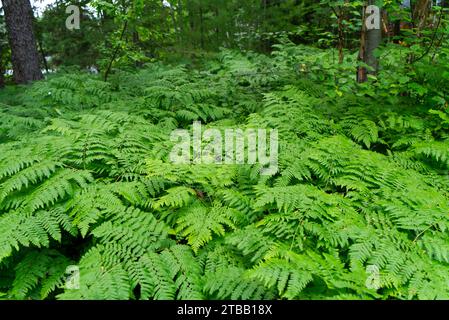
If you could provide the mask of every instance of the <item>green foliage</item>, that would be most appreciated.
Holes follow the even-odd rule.
[[[286,43],[270,57],[252,53],[245,55],[226,50],[200,70],[190,70],[183,66],[148,65],[139,72],[118,71],[108,84],[83,74],[62,74],[26,89],[26,94],[16,97],[15,105],[1,106],[0,155],[0,290],[10,299],[387,299],[449,299],[449,216],[447,171],[449,167],[447,114],[445,110],[426,103],[427,98],[404,94],[385,100],[392,88],[375,82],[372,87],[353,84],[349,70],[356,64],[349,56],[343,65],[332,67],[329,52]],[[175,128],[191,129],[192,121],[200,120],[209,128],[275,128],[280,131],[279,172],[271,176],[260,176],[258,167],[247,165],[173,165],[167,158],[174,145],[169,136]],[[65,270],[70,264],[80,267],[80,289],[64,288]],[[376,289],[366,285],[371,264],[380,268],[380,287]],[[329,67],[319,75],[312,69],[325,64]],[[411,88],[403,83],[401,93]]]

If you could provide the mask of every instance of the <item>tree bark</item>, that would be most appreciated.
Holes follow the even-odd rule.
[[[368,74],[376,74],[378,70],[379,66],[379,61],[374,55],[374,51],[378,48],[381,43],[382,39],[382,28],[375,29],[367,30],[366,35],[366,47],[364,61],[373,69],[369,71],[368,70]],[[369,1],[370,4],[376,2],[374,1]]]
[[[33,14],[31,5],[29,0],[2,0],[9,42],[11,49],[14,81],[19,84],[25,84],[37,80],[44,79],[40,67],[38,50],[37,49],[35,36],[33,30]]]
[[[338,33],[338,46],[337,44],[339,55],[339,64],[342,64],[344,60],[344,37],[345,39],[343,23],[345,18],[344,17],[344,9],[342,8],[337,9],[333,7],[331,7],[337,19]]]
[[[394,23],[393,35],[394,39],[393,41],[395,44],[399,44],[401,41],[401,20],[395,20]]]
[[[418,0],[413,8],[413,19],[415,27],[417,27],[418,31],[418,35],[420,35],[420,31],[424,29],[429,15],[431,5],[431,1],[429,0]]]
[[[378,70],[379,66],[379,60],[375,57],[374,52],[379,46],[382,40],[382,30],[380,24],[374,29],[368,29],[366,26],[366,19],[369,19],[372,13],[366,13],[367,7],[364,7],[363,10],[362,32],[361,39],[361,45],[359,55],[359,59],[369,66],[371,70],[365,69],[367,68],[359,67],[357,74],[357,81],[360,83],[367,81],[367,74],[376,74]],[[367,5],[374,5],[376,1],[374,0],[369,0]],[[379,17],[381,18],[381,14]]]
[[[366,27],[365,23],[366,17],[366,6],[363,6],[362,21],[362,27],[360,41],[360,47],[358,57],[358,61],[360,62],[364,62],[365,53],[366,49]],[[358,83],[362,83],[367,81],[367,71],[365,67],[359,66],[357,70],[357,81]]]

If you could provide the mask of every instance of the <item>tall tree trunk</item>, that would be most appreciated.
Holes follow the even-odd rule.
[[[366,12],[366,8],[364,5],[363,9],[362,20],[362,27],[360,41],[360,46],[358,58],[359,63],[364,61],[365,54],[366,48],[366,27],[365,23],[366,17],[365,10]],[[362,83],[367,81],[367,71],[365,67],[359,66],[357,70],[357,81],[358,83]]]
[[[342,64],[344,60],[344,40],[345,42],[344,28],[343,24],[345,19],[345,15],[344,8],[340,7],[339,8],[331,7],[337,19],[338,33],[338,46],[337,44],[339,55],[339,64]]]
[[[368,71],[369,74],[376,74],[378,70],[379,66],[379,61],[374,55],[374,51],[378,48],[381,43],[382,39],[382,30],[380,24],[378,28],[377,25],[375,28],[367,30],[366,35],[366,47],[364,60],[373,70]],[[373,4],[377,1],[372,0],[368,3]],[[381,15],[379,15],[379,19],[381,19]]]
[[[418,0],[414,6],[413,9],[413,19],[415,27],[418,29],[418,35],[420,35],[421,29],[422,31],[425,27],[430,11],[431,5],[431,1],[429,0]]]
[[[380,7],[375,10],[367,12],[367,10],[371,5],[375,5],[376,1],[374,0],[368,0],[368,7],[364,7],[361,42],[361,47],[359,55],[359,59],[369,66],[371,70],[367,70],[364,68],[359,68],[357,75],[358,82],[366,82],[368,74],[376,74],[379,67],[378,59],[374,56],[374,51],[380,46],[382,38]]]
[[[37,50],[35,36],[33,30],[33,14],[31,5],[29,0],[2,0],[6,24],[6,28],[8,32],[8,37],[11,49],[13,70],[14,74],[14,81],[19,84],[29,83],[31,81],[43,79],[39,61],[39,55]]]

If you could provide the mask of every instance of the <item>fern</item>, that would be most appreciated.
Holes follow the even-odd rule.
[[[28,296],[32,292],[36,290],[38,294],[37,297],[43,299],[49,296],[49,294],[62,286],[66,268],[70,263],[69,259],[63,256],[56,251],[48,250],[42,251],[31,251],[18,263],[15,269],[16,273],[16,277],[13,283],[10,293],[11,296],[16,299],[23,299]]]
[[[223,236],[225,233],[225,226],[232,228],[236,227],[232,221],[233,211],[224,207],[217,203],[212,207],[208,208],[199,203],[196,203],[183,210],[178,213],[180,216],[177,220],[176,232],[186,238],[189,244],[195,252],[196,252],[209,241],[213,239],[212,234]]]
[[[252,53],[242,54],[226,50],[200,71],[181,66],[149,65],[137,72],[116,71],[109,84],[84,74],[61,74],[26,88],[14,107],[0,106],[0,295],[9,299],[343,299],[447,299],[449,295],[447,267],[449,263],[448,148],[446,119],[442,113],[429,113],[425,105],[408,106],[410,97],[399,95],[382,101],[364,86],[335,86],[336,73],[351,80],[353,72],[349,62],[332,70],[321,68],[320,62],[331,60],[331,52],[283,43],[270,57]],[[168,159],[174,144],[170,139],[171,132],[178,128],[192,130],[192,121],[201,121],[208,127],[223,131],[230,128],[273,128],[279,131],[279,172],[270,176],[261,176],[258,165],[174,165]],[[80,268],[80,289],[65,288],[65,270],[71,264]],[[368,287],[369,267],[375,265],[379,270],[379,288]],[[373,85],[380,98],[391,97],[379,84]],[[320,79],[308,69],[324,70]]]

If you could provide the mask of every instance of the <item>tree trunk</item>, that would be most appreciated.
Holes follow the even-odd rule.
[[[394,39],[393,41],[395,44],[399,44],[401,41],[401,20],[395,20],[394,23],[393,35]]]
[[[382,30],[380,26],[373,29],[367,30],[366,35],[366,47],[364,61],[373,69],[367,72],[370,74],[376,74],[378,70],[379,66],[378,59],[374,55],[374,51],[378,48],[381,43],[382,39]],[[370,4],[376,2],[374,1],[369,1]]]
[[[42,43],[39,38],[37,38],[37,42],[40,54],[41,54],[42,60],[45,70],[48,75],[49,72],[49,67],[46,59],[46,55],[44,50],[43,47]]]
[[[360,42],[360,46],[358,58],[359,63],[364,61],[365,54],[366,48],[366,27],[364,22],[366,18],[365,12],[366,8],[364,5],[363,9],[362,20],[362,26]],[[358,83],[362,83],[367,81],[367,71],[365,67],[359,66],[357,70],[357,81]]]
[[[413,19],[415,27],[418,29],[418,35],[420,35],[420,31],[424,29],[428,18],[431,6],[431,1],[429,0],[418,0],[414,6],[413,9]]]
[[[25,84],[35,80],[44,79],[40,67],[38,49],[37,51],[35,36],[33,30],[33,14],[31,5],[29,0],[2,0],[6,24],[6,28],[8,32],[8,37],[11,49],[13,70],[14,76],[14,81],[19,84]]]
[[[367,81],[367,74],[376,74],[379,67],[379,63],[377,58],[375,57],[374,52],[379,46],[381,44],[382,38],[381,19],[380,10],[367,12],[370,5],[374,5],[376,1],[374,0],[368,0],[368,7],[364,7],[364,14],[362,15],[363,19],[361,41],[361,46],[359,54],[359,59],[369,66],[371,70],[367,70],[366,68],[359,67],[357,74],[357,80],[359,83]],[[370,26],[368,29],[368,25]]]
[[[345,38],[344,31],[344,27],[343,25],[345,18],[344,8],[338,7],[340,8],[336,8],[332,7],[332,9],[337,19],[338,33],[338,46],[337,44],[339,55],[339,64],[342,64],[344,60],[344,42]]]

